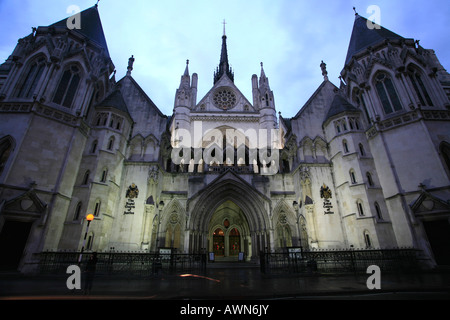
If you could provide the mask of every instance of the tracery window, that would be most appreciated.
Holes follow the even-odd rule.
[[[79,67],[75,65],[72,65],[64,72],[59,84],[54,97],[53,102],[68,108],[71,108],[81,79],[80,75],[80,71]]]
[[[36,60],[31,64],[29,68],[26,76],[20,86],[17,92],[17,98],[31,98],[35,92],[36,89],[45,68],[45,58],[41,58]]]
[[[402,106],[393,83],[390,77],[384,72],[381,72],[376,75],[375,80],[375,86],[383,108],[385,114],[390,114],[394,112],[402,110]]]
[[[409,68],[408,69],[409,73],[409,77],[413,85],[415,91],[417,95],[422,106],[433,106],[433,104],[425,86],[423,80],[422,82],[421,74],[415,68],[411,67]]]

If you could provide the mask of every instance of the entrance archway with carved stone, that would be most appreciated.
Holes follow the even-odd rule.
[[[224,239],[224,256],[234,254],[238,251],[243,252],[247,261],[257,259],[259,252],[271,248],[271,231],[268,213],[270,209],[270,200],[251,185],[232,171],[227,171],[197,193],[192,196],[188,201],[187,209],[189,217],[187,235],[189,239],[186,249],[190,252],[213,252],[214,232],[222,230]],[[236,241],[230,245],[230,239]],[[239,250],[235,247],[239,245]],[[224,225],[229,224],[228,228]]]
[[[240,208],[233,201],[229,200],[221,204],[215,211],[209,224],[208,233],[208,252],[213,252],[218,257],[233,257],[237,258],[239,253],[243,252],[245,256],[251,256],[251,248],[249,244],[251,243],[250,231],[246,217]]]

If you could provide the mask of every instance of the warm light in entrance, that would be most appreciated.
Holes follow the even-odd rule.
[[[87,221],[93,221],[94,219],[94,215],[93,214],[89,214],[86,218]]]

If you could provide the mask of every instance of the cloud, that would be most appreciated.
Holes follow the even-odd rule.
[[[423,47],[435,49],[444,67],[450,65],[448,17],[450,13],[449,0],[422,1],[325,0],[320,2],[301,0],[230,0],[225,2],[200,0],[134,1],[100,1],[99,9],[110,53],[117,70],[117,79],[125,75],[129,56],[134,55],[136,59],[132,75],[165,115],[172,113],[175,92],[185,67],[186,59],[190,59],[190,71],[199,75],[198,102],[213,86],[213,73],[219,62],[223,28],[222,21],[226,19],[229,60],[235,72],[235,83],[251,102],[251,75],[260,73],[260,62],[264,62],[264,68],[275,96],[276,106],[286,117],[294,116],[323,81],[320,66],[322,59],[327,65],[330,81],[339,86],[338,77],[343,67],[354,19],[353,5],[361,15],[368,16],[366,10],[369,5],[376,4],[381,8],[382,25],[403,36],[420,39]],[[47,25],[67,17],[66,8],[74,3],[84,10],[96,2],[91,0],[44,0],[36,1],[0,0],[0,29],[9,31],[3,32],[0,41],[0,59],[6,59],[11,53],[19,39],[31,33],[31,27]]]

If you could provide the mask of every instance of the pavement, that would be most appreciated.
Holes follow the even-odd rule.
[[[431,299],[450,300],[450,274],[449,270],[402,274],[381,274],[380,289],[369,290],[367,280],[371,275],[360,274],[284,275],[266,275],[261,273],[259,267],[255,265],[224,264],[208,265],[209,266],[204,274],[160,274],[145,278],[120,276],[97,275],[94,281],[92,290],[88,295],[81,290],[68,290],[66,282],[70,275],[24,275],[16,273],[0,273],[0,300],[6,301],[19,300],[121,300],[166,300],[193,301],[212,300],[216,301],[261,300],[336,300],[377,300],[381,299],[396,300],[426,300]]]

